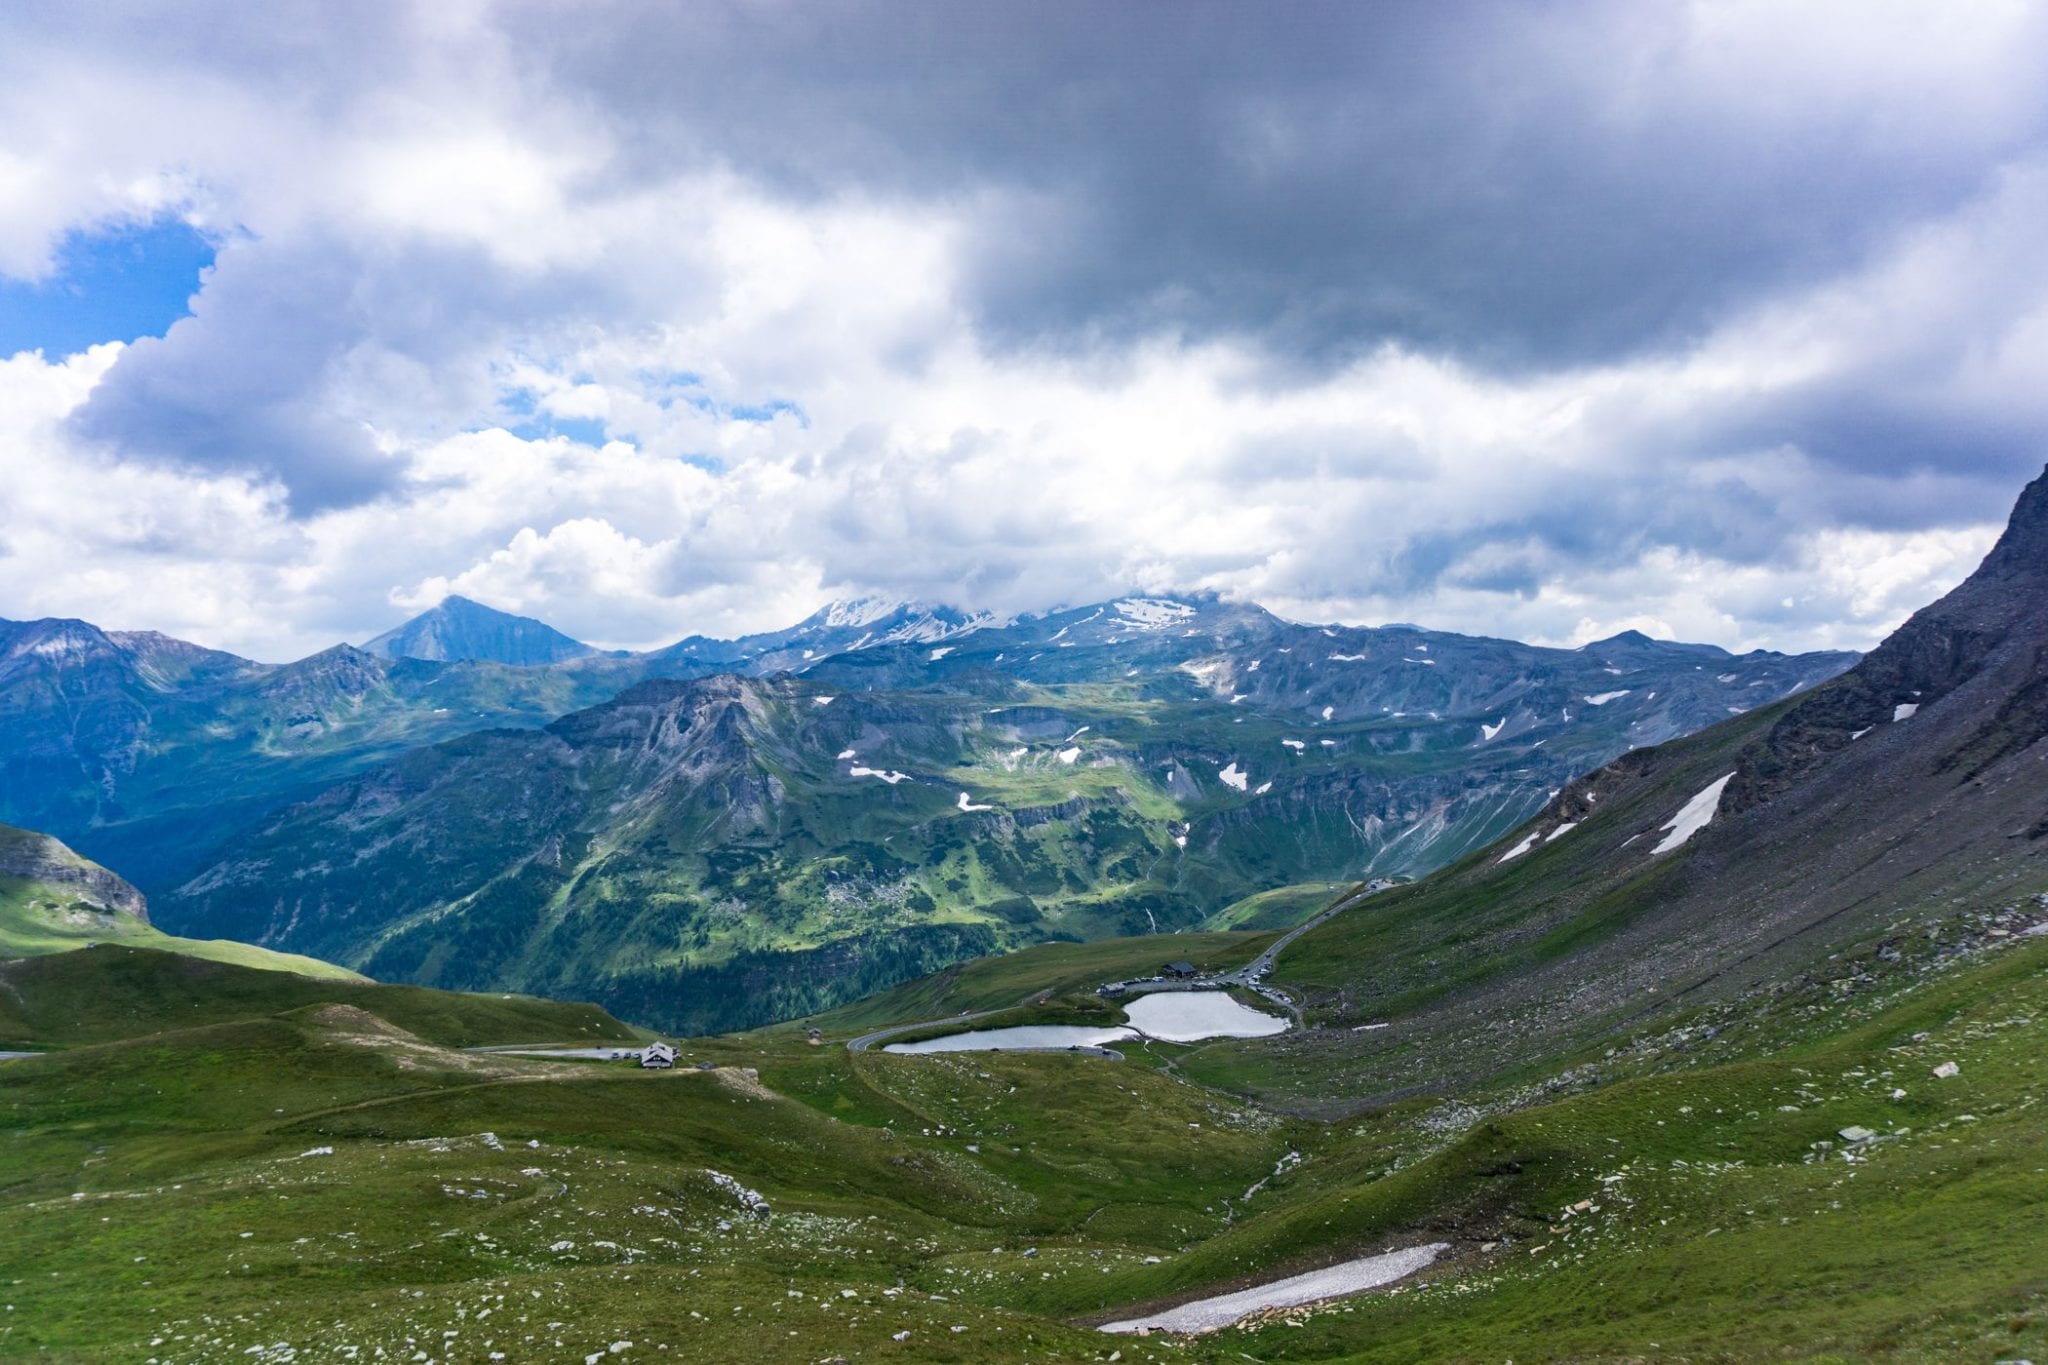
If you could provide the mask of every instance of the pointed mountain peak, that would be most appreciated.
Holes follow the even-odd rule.
[[[547,664],[589,656],[597,651],[535,619],[506,613],[464,597],[450,595],[438,605],[364,644],[365,651],[389,658],[411,658],[441,661],[478,660],[514,665]]]
[[[2014,507],[2005,530],[1974,576],[2005,579],[2048,574],[2048,467],[2023,489]]]

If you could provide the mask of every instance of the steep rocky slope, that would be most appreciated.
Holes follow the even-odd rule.
[[[1855,669],[1801,697],[1663,746],[1633,752],[1566,787],[1531,824],[1424,883],[1360,901],[1289,949],[1275,975],[1302,988],[1329,1026],[1272,1049],[1276,1090],[1314,1082],[1333,1105],[1356,1103],[1490,1073],[1663,1012],[1710,1012],[1749,990],[1795,980],[1838,954],[1897,954],[1905,942],[1962,933],[2019,934],[2048,911],[2048,705],[2048,473],[2022,494],[2007,532],[1971,579],[1912,618]]]
[[[121,877],[80,856],[53,837],[7,825],[0,825],[0,880],[39,887],[46,895],[103,916],[123,915],[145,925],[148,921],[146,903],[140,892]]]

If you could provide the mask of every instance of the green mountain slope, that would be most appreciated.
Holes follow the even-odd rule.
[[[1913,954],[1743,998],[1727,1015],[1717,1056],[1662,1028],[1620,1035],[1597,1083],[1576,1066],[1327,1124],[1277,1116],[1133,1061],[1010,1055],[907,1057],[813,1045],[793,1031],[685,1043],[685,1058],[718,1068],[672,1072],[447,1052],[363,1009],[321,1004],[0,1064],[0,1217],[9,1229],[9,1352],[79,1358],[462,1358],[898,1359],[908,1361],[1143,1360],[2015,1359],[2048,1346],[2036,1249],[2048,1232],[2037,1190],[2048,1112],[2039,1061],[2048,1006],[2048,940],[1979,937],[1939,957]],[[1445,1259],[1387,1292],[1289,1312],[1195,1339],[1104,1338],[1089,1325],[1154,1305],[1418,1242],[1449,1244]]]
[[[48,836],[0,824],[0,959],[66,952],[99,944],[116,944],[313,977],[361,981],[357,973],[316,958],[276,951],[226,939],[194,940],[166,934],[149,924],[145,899],[130,883]]]
[[[1296,943],[1281,959],[1274,979],[1297,986],[1331,1028],[1296,1039],[1266,1059],[1265,1087],[1311,1087],[1328,1098],[1338,1076],[1344,1104],[1501,1071],[1643,1019],[1708,1008],[1768,982],[1787,981],[1848,950],[1896,951],[1899,941],[1940,929],[1956,904],[2002,914],[2048,888],[2048,566],[2048,474],[2023,493],[2006,534],[1971,579],[1917,614],[1853,670],[1801,697],[1670,744],[1633,753],[1565,788],[1524,831],[1421,884],[1365,899]],[[1673,825],[1689,807],[1712,818],[1674,848]]]
[[[106,632],[80,621],[0,622],[0,819],[49,832],[131,877],[152,895],[185,878],[215,844],[277,808],[410,747],[491,726],[537,725],[612,695],[645,674],[633,661],[586,659],[549,668],[383,658],[344,645],[287,665],[263,665],[150,634]]]
[[[627,1041],[638,1035],[594,1006],[505,995],[465,995],[406,986],[385,986],[355,978],[318,978],[260,965],[261,953],[251,963],[201,958],[184,949],[158,952],[124,942],[103,944],[87,951],[0,961],[0,1042],[68,1046],[108,1042],[333,1004],[368,1010],[429,1042],[453,1048],[544,1040]]]

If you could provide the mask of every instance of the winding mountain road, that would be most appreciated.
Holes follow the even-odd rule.
[[[1178,981],[1162,981],[1143,992],[1213,990],[1236,986],[1248,989],[1288,1010],[1298,1028],[1304,1025],[1299,1005],[1278,988],[1266,985],[1261,978],[1271,969],[1281,952],[1298,938],[1373,892],[1369,890],[1345,895],[1308,920],[1283,934],[1246,965],[1225,973]],[[849,1052],[862,1052],[879,1042],[938,1024],[969,1024],[1036,1003],[1041,1003],[1050,992],[1042,991],[1010,1006],[902,1024],[876,1030],[847,1041]],[[1077,1050],[1120,1057],[1117,1053],[1102,1048],[1085,1048]],[[1048,1049],[1014,1049],[1021,1051],[1036,1051]],[[1063,1052],[1078,1049],[1049,1049]]]

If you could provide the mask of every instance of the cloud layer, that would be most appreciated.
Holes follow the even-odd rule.
[[[2048,456],[2048,101],[2036,76],[2048,47],[2044,7],[1875,5],[1290,6],[1282,15],[1237,5],[729,4],[681,12],[621,3],[229,7],[15,6],[0,26],[0,274],[49,278],[65,236],[182,217],[220,244],[187,316],[158,339],[0,361],[0,416],[12,475],[0,488],[0,615],[75,614],[278,658],[371,633],[455,590],[611,646],[783,625],[830,596],[875,591],[1016,610],[1124,591],[1217,588],[1311,619],[1389,620],[1571,643],[1628,626],[1742,647],[1862,646],[1973,566],[2018,487]]]

